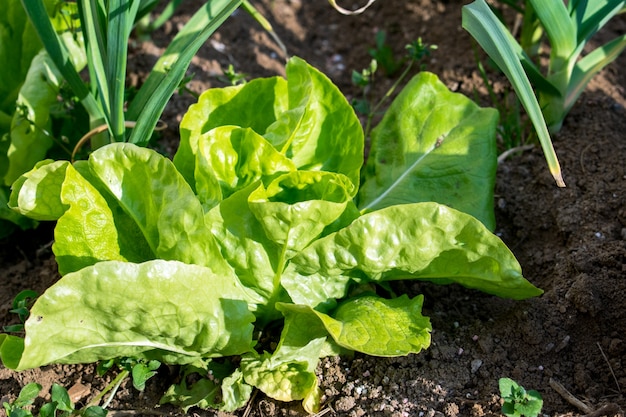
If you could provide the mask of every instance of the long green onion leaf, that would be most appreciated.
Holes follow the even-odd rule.
[[[85,108],[92,118],[97,119],[102,117],[102,110],[92,94],[86,86],[70,60],[68,53],[53,27],[42,0],[22,0],[22,4],[41,40],[47,52],[61,73]]]
[[[514,41],[504,26],[493,13],[484,0],[477,0],[462,8],[463,27],[472,35],[510,80],[515,91],[527,112],[536,130],[551,173],[559,187],[564,187],[565,183],[562,178],[561,169],[540,107],[535,96],[531,85],[520,62],[520,56],[514,51],[520,47],[513,46]]]
[[[179,86],[193,57],[206,40],[230,15],[241,4],[242,0],[214,0],[208,2],[196,13],[176,36],[166,50],[162,57],[158,60],[146,81],[129,107],[126,119],[138,122],[130,135],[129,142],[146,145],[169,99]]]

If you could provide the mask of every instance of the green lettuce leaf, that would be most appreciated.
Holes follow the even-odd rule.
[[[292,161],[279,152],[263,137],[250,128],[241,128],[234,126],[223,126],[211,130],[198,138],[196,160],[194,176],[196,187],[196,193],[202,202],[205,209],[209,209],[237,191],[259,180],[266,180],[280,173],[295,171],[296,168]]]
[[[267,238],[260,223],[248,208],[248,199],[251,192],[258,187],[258,183],[252,185],[232,195],[206,214],[206,222],[217,242],[222,256],[233,268],[241,281],[245,286],[254,290],[266,300],[269,300],[277,289],[277,283],[276,276],[281,276],[279,271],[280,265],[279,256],[281,249],[278,245]]]
[[[250,128],[261,135],[277,119],[279,114],[287,110],[287,82],[282,78],[276,77],[253,80],[242,85],[216,89],[210,89],[203,93],[196,104],[190,106],[180,125],[180,143],[179,148],[174,158],[174,162],[178,170],[194,189],[196,188],[194,177],[196,159],[195,156],[198,152],[198,142],[201,135],[217,127],[224,126],[236,126],[244,128]]]
[[[411,353],[417,353],[430,345],[430,333],[432,329],[429,319],[421,314],[423,302],[423,295],[410,299],[405,294],[390,300],[373,295],[363,295],[343,301],[331,314],[322,313],[307,306],[282,304],[281,310],[302,314],[315,315],[338,345],[350,350],[357,351],[376,356],[402,356]]]
[[[472,215],[480,220],[492,231],[495,227],[495,219],[493,209],[493,199],[497,153],[495,137],[498,115],[495,109],[481,108],[462,94],[450,92],[434,74],[422,72],[411,80],[394,101],[380,123],[372,132],[372,145],[358,198],[358,207],[365,212],[399,204],[435,201]]]
[[[69,207],[62,202],[61,190],[67,170],[71,165],[66,161],[61,161],[43,160],[36,164],[34,168],[28,172],[24,174],[14,182],[9,200],[9,207],[20,214],[39,221],[53,221],[59,219]]]
[[[250,129],[266,138],[276,151],[285,156],[300,170],[337,172],[346,175],[356,187],[359,183],[360,170],[363,160],[363,133],[358,119],[346,99],[327,77],[298,58],[291,58],[286,66],[287,80],[279,78],[259,79],[241,86],[209,90],[202,94],[197,104],[191,106],[181,123],[181,144],[174,158],[175,165],[194,190],[198,190],[197,157],[201,135],[219,126],[236,126]],[[257,152],[268,152],[258,148]]]
[[[353,109],[339,90],[325,75],[299,58],[293,57],[288,62],[286,69],[288,84],[289,110],[281,114],[277,121],[268,128],[264,135],[277,148],[294,162],[300,170],[328,171],[344,174],[358,187],[360,172],[363,161],[363,131]]]
[[[297,252],[301,250],[320,235],[326,227],[334,222],[342,215],[351,199],[354,188],[349,179],[340,174],[321,172],[298,171],[280,176],[266,187],[261,185],[249,195],[249,208],[262,226],[267,237],[281,246],[285,252],[285,259],[289,259]]]
[[[310,340],[305,346],[293,349],[284,349],[278,348],[273,354],[266,352],[260,355],[254,352],[243,355],[241,362],[241,369],[246,383],[256,387],[270,397],[280,401],[286,401],[303,400],[303,405],[310,414],[318,411],[321,395],[315,370],[319,360],[320,354],[325,342],[325,337]]]
[[[539,295],[543,293],[523,278],[520,266],[512,253],[498,237],[489,232],[483,224],[471,216],[437,203],[416,203],[394,206],[363,215],[345,228],[314,242],[291,260],[298,275],[285,275],[283,285],[294,300],[320,300],[315,294],[325,291],[320,286],[324,285],[330,277],[337,277],[342,283],[347,275],[358,282],[398,280],[403,279],[422,279],[444,284],[453,282],[506,298],[521,299]]]
[[[159,259],[173,260],[216,268],[229,269],[224,263],[220,264],[219,252],[214,239],[204,221],[204,213],[200,202],[184,179],[169,160],[155,152],[129,143],[114,143],[101,148],[91,154],[89,161],[89,167],[120,205],[126,214],[132,218],[142,232],[155,257]]]
[[[25,325],[26,335],[23,354],[17,369],[33,368],[50,363],[86,363],[104,359],[126,356],[159,360],[166,363],[187,363],[199,358],[244,354],[251,350],[254,315],[248,310],[248,303],[253,301],[234,275],[217,275],[207,268],[173,261],[156,260],[140,264],[113,261],[101,262],[65,276],[38,298]]]
[[[92,175],[84,164],[78,163],[74,166],[66,161],[52,162],[48,160],[41,162],[32,170],[21,177],[15,182],[9,206],[21,214],[40,220],[59,220],[55,229],[55,241],[53,247],[60,274],[72,273],[100,261],[111,260],[123,260],[142,261],[154,258],[143,238],[136,230],[136,225],[124,220],[128,217],[119,211],[119,207],[107,201],[95,187]]]
[[[225,364],[230,373],[222,376],[220,365],[214,362],[203,360],[185,366],[182,375],[180,384],[172,385],[160,400],[161,404],[170,403],[181,407],[186,414],[191,407],[198,407],[204,409],[213,408],[228,412],[232,412],[244,406],[251,397],[252,387],[244,382],[243,373],[239,370]],[[187,377],[194,374],[202,377],[191,384]]]

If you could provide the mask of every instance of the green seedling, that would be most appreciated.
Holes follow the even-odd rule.
[[[437,45],[431,45],[423,43],[422,39],[418,38],[417,40],[405,46],[406,55],[400,62],[408,62],[403,71],[383,97],[372,107],[368,94],[375,79],[375,75],[379,67],[379,61],[375,58],[370,61],[370,65],[360,72],[353,71],[352,76],[352,82],[356,85],[362,88],[362,97],[359,99],[353,99],[352,104],[356,111],[361,114],[364,114],[367,118],[365,130],[365,138],[369,138],[372,123],[373,119],[380,111],[385,102],[392,97],[394,93],[410,73],[415,63],[430,55],[431,51],[437,49]],[[424,70],[425,65],[422,65],[420,70]]]
[[[397,72],[404,64],[404,58],[396,59],[396,58],[392,49],[386,42],[387,35],[385,31],[381,30],[375,34],[375,47],[369,49],[369,53],[372,58],[377,61],[378,65],[382,68],[386,76],[390,77],[394,76]]]
[[[98,406],[89,406],[84,409],[77,410],[74,404],[71,400],[68,392],[65,388],[57,384],[53,384],[50,392],[51,400],[39,409],[38,417],[68,417],[72,416],[97,417],[103,417],[107,415],[107,411],[103,408]],[[4,402],[3,405],[8,417],[33,417],[35,416],[30,409],[35,399],[39,396],[42,386],[36,383],[30,383],[23,387],[17,399],[11,403]]]
[[[8,311],[11,313],[17,314],[20,322],[21,323],[2,327],[4,332],[14,333],[24,331],[24,324],[30,313],[30,309],[35,300],[38,296],[38,293],[32,290],[24,290],[15,297],[12,303],[12,308]]]
[[[234,86],[244,84],[246,83],[247,74],[236,71],[233,65],[229,64],[227,68],[223,70],[223,75],[218,77],[218,79],[228,85]]]
[[[537,417],[541,411],[543,404],[543,400],[539,392],[532,390],[527,391],[515,381],[509,378],[501,378],[499,381],[499,389],[503,400],[502,411],[505,416],[510,417]]]
[[[485,0],[477,0],[463,7],[463,26],[472,35],[508,78],[534,126],[545,155],[550,170],[558,186],[565,187],[560,166],[549,133],[559,131],[565,117],[586,87],[591,78],[612,61],[626,48],[626,34],[621,35],[581,57],[583,50],[592,36],[596,33],[614,16],[626,7],[626,0],[581,1],[545,0],[527,0],[522,45],[515,40],[513,36],[493,12]],[[550,55],[546,74],[542,73],[540,63],[533,62],[531,54],[537,54],[540,36],[536,32],[544,30],[550,43]]]

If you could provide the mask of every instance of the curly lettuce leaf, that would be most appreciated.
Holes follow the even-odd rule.
[[[241,358],[241,369],[245,382],[257,388],[270,397],[280,401],[288,401],[303,400],[303,405],[310,414],[318,411],[321,395],[315,370],[325,341],[325,336],[311,340],[304,346],[293,349],[283,349],[279,348],[273,353],[266,352],[260,355],[254,352],[246,354]]]
[[[24,174],[14,182],[9,200],[9,207],[20,214],[39,221],[53,221],[59,219],[68,208],[62,201],[61,191],[67,170],[71,165],[66,161],[61,161],[43,160],[36,164],[34,168]]]
[[[202,135],[217,127],[224,126],[237,126],[243,128],[250,128],[261,135],[277,118],[279,114],[287,110],[287,82],[282,78],[276,77],[253,80],[242,85],[223,88],[209,89],[201,95],[197,103],[189,107],[180,124],[180,144],[173,163],[195,191],[196,183],[194,175],[198,150],[198,141]]]
[[[280,280],[289,259],[321,234],[326,227],[336,221],[343,213],[351,198],[352,184],[347,178],[339,174],[319,172],[295,172],[279,176],[266,187],[259,183],[255,183],[233,194],[206,214],[206,223],[215,237],[223,257],[233,267],[243,283],[263,297],[266,302],[259,316],[261,322],[278,317],[273,305],[277,301],[285,299]]]
[[[288,84],[289,110],[281,114],[276,122],[268,128],[264,135],[278,149],[292,160],[300,170],[326,171],[344,174],[358,187],[363,157],[364,147],[363,132],[359,121],[353,109],[339,90],[325,75],[299,58],[293,57],[288,62],[286,69]]]
[[[242,86],[208,90],[202,94],[197,104],[191,106],[181,123],[181,143],[173,162],[194,190],[198,190],[197,172],[199,145],[202,135],[219,126],[234,126],[251,129],[263,137],[281,154],[290,160],[297,169],[305,171],[326,171],[344,174],[351,180],[355,187],[359,185],[360,168],[363,162],[363,133],[358,118],[345,98],[326,76],[299,58],[291,58],[286,66],[287,80],[278,77],[255,80]]]
[[[321,172],[299,171],[280,176],[265,187],[261,185],[249,195],[249,208],[262,226],[267,237],[281,246],[285,252],[285,259],[289,259],[297,252],[301,250],[320,235],[325,228],[334,222],[342,215],[350,201],[354,188],[349,179],[340,174]]]
[[[23,354],[16,369],[32,368],[51,363],[86,363],[104,359],[126,356],[159,360],[166,363],[188,363],[201,357],[238,355],[251,351],[253,344],[252,336],[254,316],[249,310],[249,291],[242,286],[235,275],[218,275],[205,267],[173,261],[156,260],[140,264],[114,261],[102,262],[66,275],[38,298],[25,325],[26,335]]]
[[[206,210],[215,206],[223,199],[259,180],[266,180],[279,174],[297,170],[292,161],[276,150],[267,140],[250,128],[241,128],[234,126],[222,126],[211,130],[198,138],[196,160],[194,176],[196,187],[196,193]]]
[[[505,244],[474,217],[437,203],[414,203],[389,207],[362,216],[343,229],[314,242],[291,260],[297,273],[283,277],[283,285],[296,303],[320,300],[317,294],[325,292],[321,287],[332,277],[336,277],[343,283],[349,277],[357,282],[382,281],[405,279],[422,279],[444,284],[453,282],[506,298],[525,299],[543,293],[523,278],[520,265]]]
[[[265,299],[269,300],[277,289],[276,276],[281,276],[278,270],[280,266],[279,255],[281,251],[279,246],[266,237],[261,225],[248,208],[248,199],[250,194],[258,185],[253,183],[252,185],[232,195],[206,214],[206,222],[217,242],[222,256],[233,268],[243,284],[252,289]]]
[[[176,260],[190,264],[195,264],[217,268],[221,258],[214,256],[219,253],[214,239],[204,221],[204,213],[200,202],[184,179],[178,172],[170,160],[153,151],[126,143],[114,143],[101,148],[91,154],[89,161],[89,168],[100,180],[102,184],[117,201],[127,215],[132,218],[142,232],[147,243],[157,259]],[[229,269],[223,264],[223,269]]]
[[[337,345],[350,350],[362,352],[374,356],[401,356],[419,352],[430,345],[430,333],[432,329],[429,319],[421,314],[423,302],[423,295],[410,299],[405,294],[393,299],[384,299],[375,295],[361,295],[341,302],[332,313],[326,314],[305,305],[281,304],[280,310],[294,314],[311,315],[316,316],[327,332],[333,338]],[[313,333],[318,335],[319,329]]]
[[[364,182],[359,190],[358,205],[362,211],[370,211],[399,204],[435,201],[472,215],[480,220],[492,231],[495,227],[495,218],[493,210],[493,198],[497,157],[495,136],[498,114],[495,109],[481,108],[462,94],[452,93],[434,74],[422,72],[412,79],[393,102],[380,123],[372,132],[372,146],[364,172]]]

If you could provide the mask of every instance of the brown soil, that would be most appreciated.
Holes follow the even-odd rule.
[[[521,302],[508,301],[459,287],[408,283],[397,289],[426,296],[425,313],[430,316],[434,327],[432,347],[421,354],[398,358],[375,358],[358,354],[352,358],[324,359],[319,369],[328,415],[344,416],[500,416],[499,377],[509,376],[527,388],[540,391],[544,399],[543,413],[548,416],[623,415],[626,401],[626,170],[626,53],[618,60],[596,77],[570,114],[554,141],[568,188],[560,189],[553,184],[539,147],[511,157],[499,166],[496,192],[497,232],[518,257],[527,279],[545,290],[544,296]],[[424,64],[452,89],[477,98],[484,105],[491,105],[477,71],[469,35],[461,29],[461,5],[466,2],[454,0],[379,1],[362,16],[350,17],[339,15],[325,1],[262,0],[258,6],[271,21],[292,55],[298,55],[328,74],[350,98],[359,93],[350,83],[350,72],[366,67],[370,59],[366,50],[373,45],[376,30],[386,29],[389,43],[400,55],[405,44],[419,37],[440,47]],[[282,74],[285,68],[278,47],[244,12],[235,14],[199,53],[190,70],[196,75],[189,88],[197,92],[223,84],[217,77],[228,64],[252,77]],[[14,319],[7,311],[14,296],[24,288],[44,292],[58,277],[50,248],[52,225],[43,224],[38,230],[18,233],[0,243],[0,324],[7,324]],[[14,399],[22,385],[33,380],[43,384],[46,390],[54,381],[71,388],[75,399],[83,403],[98,393],[112,378],[97,376],[93,365],[49,366],[17,374],[0,366],[0,402]],[[142,394],[125,383],[112,402],[110,415],[183,415],[170,406],[154,407],[173,376],[164,366]],[[181,13],[148,41],[133,45],[130,79],[139,83],[186,15]],[[165,152],[174,153],[178,122],[193,98],[189,95],[175,96],[163,117],[169,127],[161,144]],[[299,404],[282,404],[257,394],[248,411],[250,416],[287,416],[304,414]],[[626,32],[626,16],[621,15],[600,34],[601,41]],[[556,380],[589,408],[585,411],[576,407],[554,389],[551,380]],[[381,95],[393,81],[380,76],[371,95]],[[501,95],[509,88],[497,75],[491,74]],[[191,409],[192,416],[227,415]],[[194,9],[193,2],[186,2],[184,12]]]

